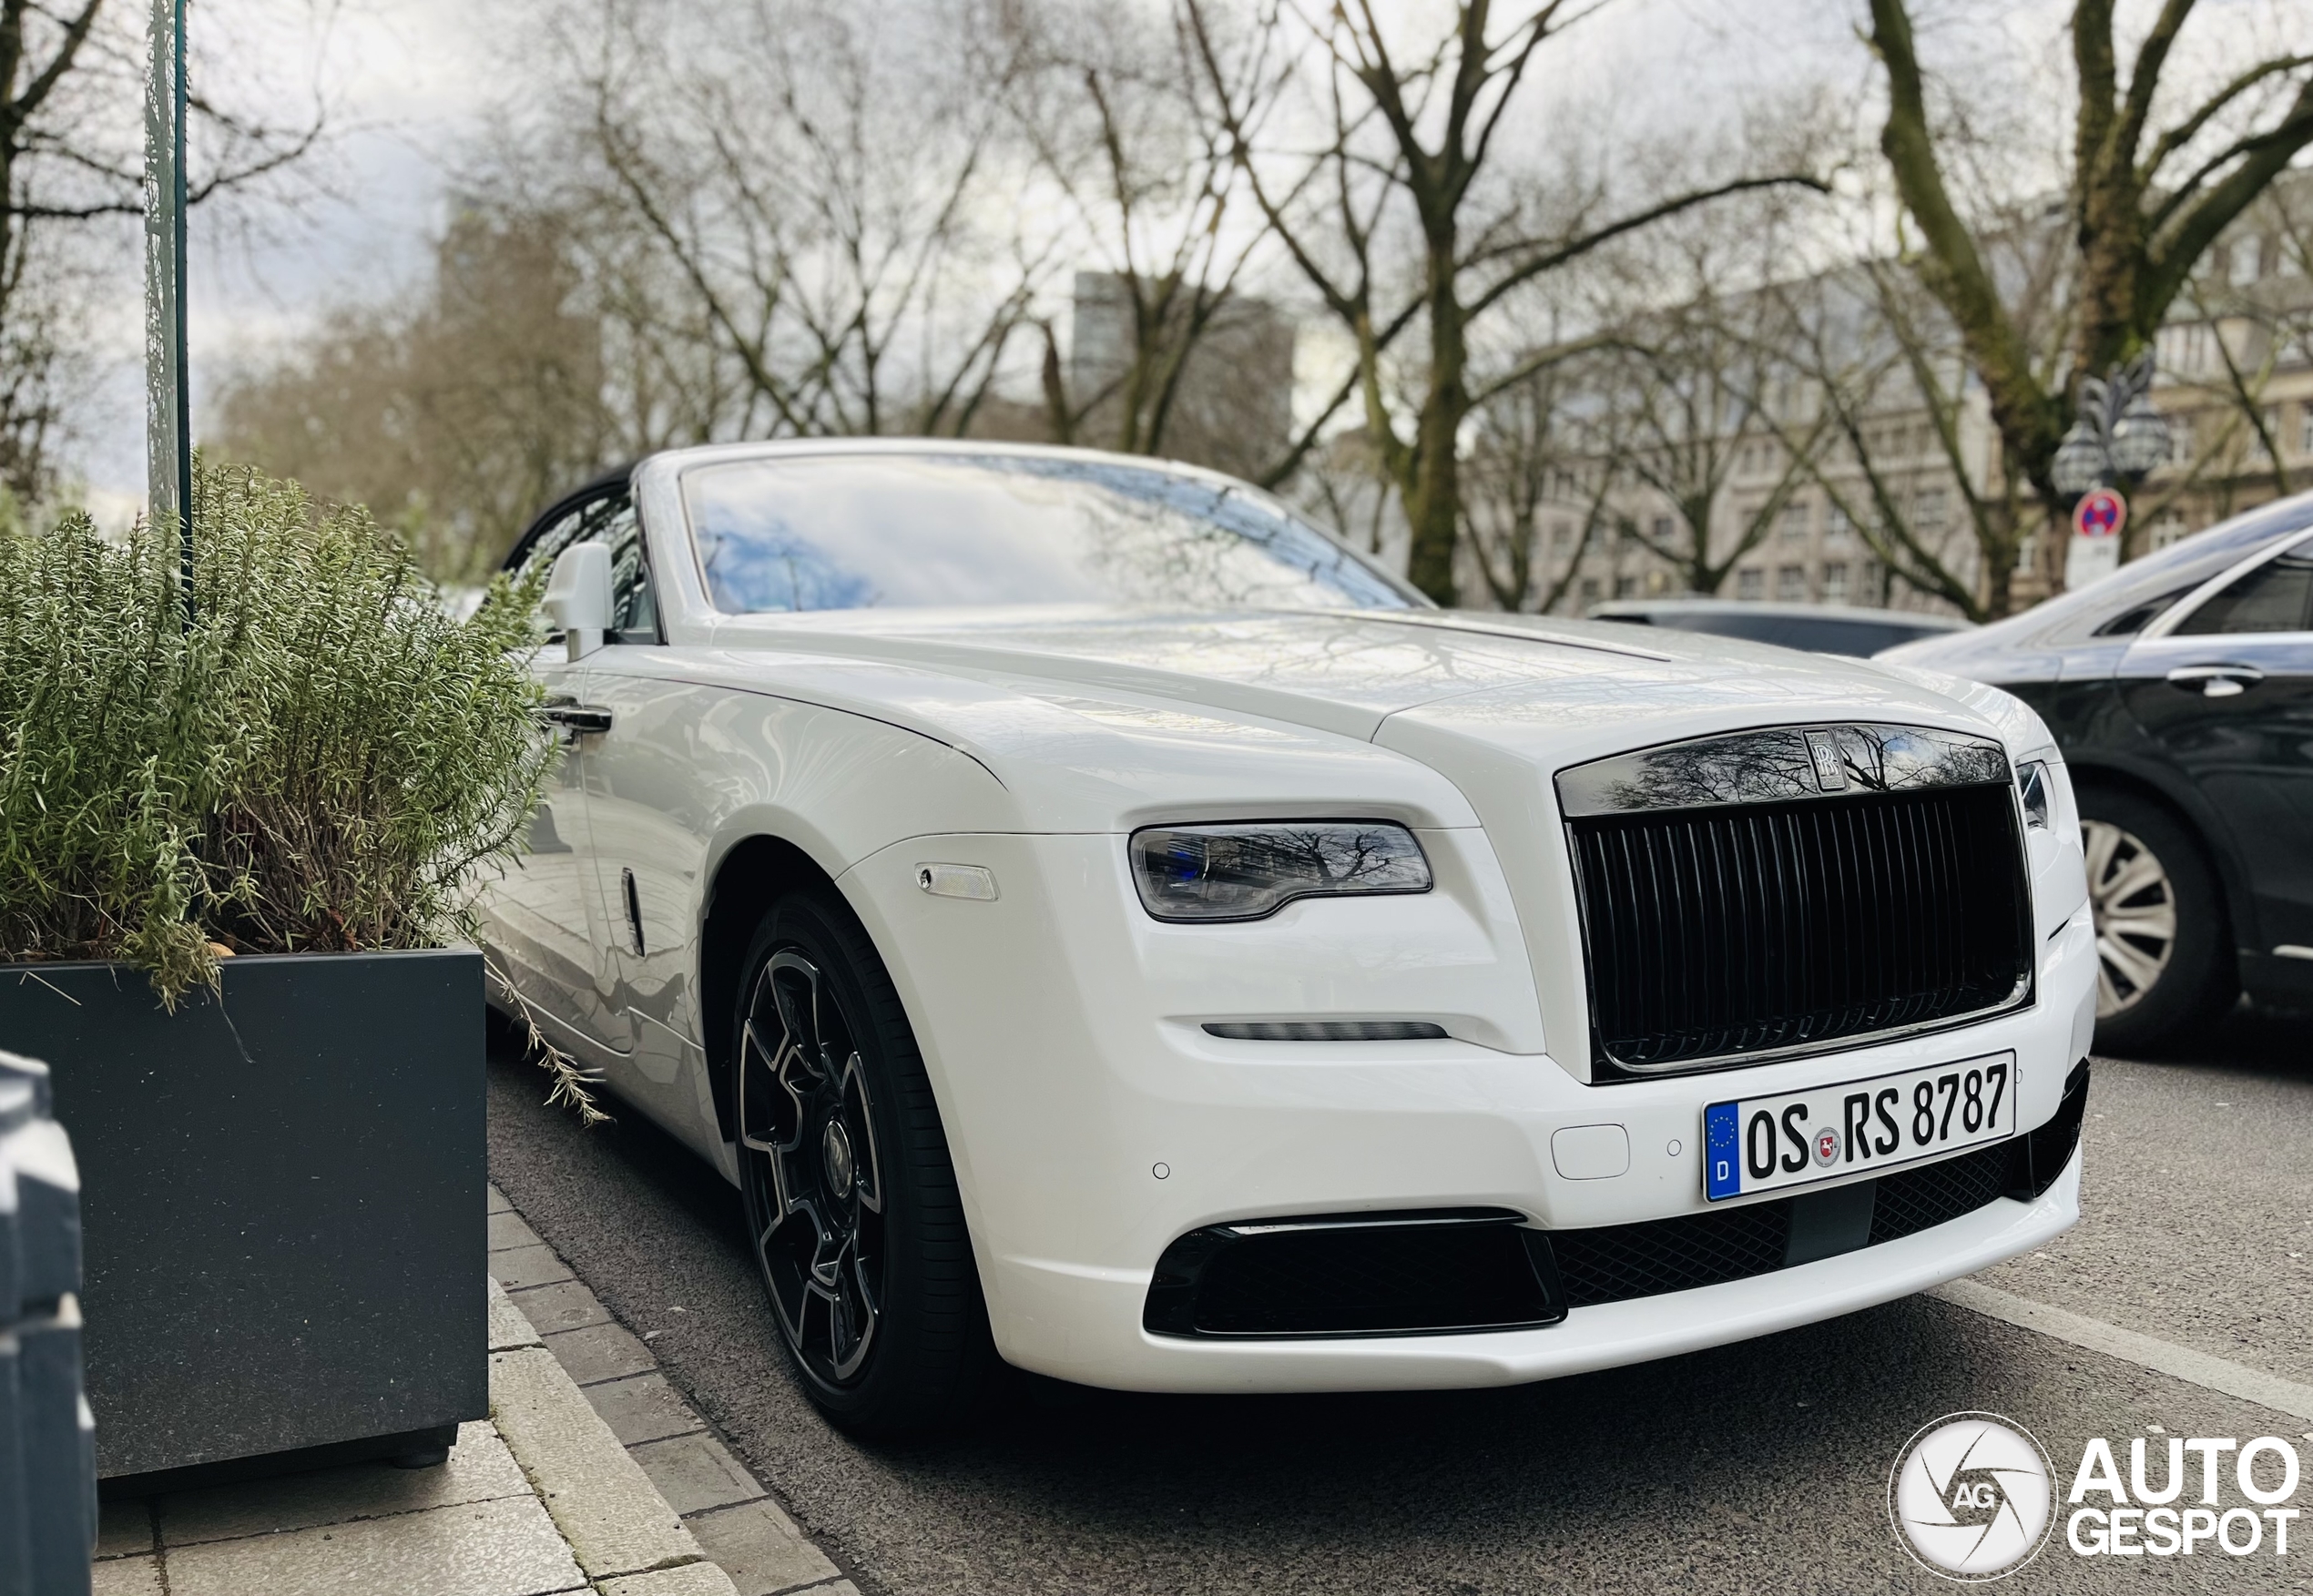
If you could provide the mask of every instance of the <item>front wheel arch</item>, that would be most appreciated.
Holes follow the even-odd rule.
[[[838,891],[831,877],[800,846],[771,834],[757,834],[733,844],[718,861],[705,896],[698,947],[698,1001],[701,1038],[719,1134],[725,1143],[736,1143],[739,1132],[730,1042],[726,1018],[733,1011],[750,939],[773,905],[789,893],[802,890]]]
[[[2100,992],[2124,986],[2128,975],[2141,982],[2118,1008],[2098,1015],[2095,1040],[2100,1051],[2161,1052],[2219,1012],[2239,993],[2239,984],[2224,879],[2213,861],[2204,833],[2174,806],[2132,784],[2087,784],[2076,788],[2084,827],[2102,823],[2142,849],[2155,873],[2141,888],[2129,886],[2131,854],[2115,854],[2114,875],[2105,877],[2094,839],[2084,839],[2092,905],[2107,878],[2138,895],[2121,903],[2165,910],[2166,944],[2148,978],[2135,969],[2152,944],[2133,935],[2135,955],[2105,945],[2107,933],[2120,937],[2101,911],[2097,916]]]
[[[2231,960],[2237,948],[2257,945],[2256,928],[2247,921],[2246,905],[2251,900],[2247,880],[2234,850],[2224,845],[2221,819],[2192,793],[2175,790],[2170,784],[2129,767],[2098,762],[2076,763],[2067,755],[2067,766],[2075,791],[2075,799],[2084,814],[2092,791],[2108,792],[2147,803],[2162,810],[2188,835],[2199,859],[2213,878],[2226,930],[2226,956]]]

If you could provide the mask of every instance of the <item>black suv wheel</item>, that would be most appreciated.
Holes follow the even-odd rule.
[[[969,1417],[996,1363],[943,1129],[916,1043],[887,971],[856,918],[830,891],[792,893],[775,905],[755,934],[743,964],[733,1028],[742,1194],[759,1271],[791,1363],[813,1403],[838,1427],[869,1438],[936,1427]]]

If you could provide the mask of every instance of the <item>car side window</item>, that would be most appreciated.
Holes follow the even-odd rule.
[[[611,642],[649,643],[657,641],[657,615],[638,517],[630,496],[622,490],[578,506],[530,540],[516,568],[522,575],[549,564],[566,549],[580,543],[599,542],[609,546],[612,563],[613,615]]]
[[[2313,631],[2313,545],[2301,544],[2276,558],[2265,562],[2206,600],[2175,629],[2177,635]]]
[[[599,524],[599,537],[611,550],[614,642],[647,643],[657,641],[657,623],[655,600],[637,511],[631,502],[622,496],[615,512]]]

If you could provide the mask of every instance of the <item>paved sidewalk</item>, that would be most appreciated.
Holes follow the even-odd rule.
[[[466,1424],[445,1466],[410,1471],[374,1462],[104,1504],[93,1581],[95,1596],[546,1596],[594,1591],[604,1596],[859,1596],[853,1585],[799,1530],[665,1380],[645,1346],[617,1324],[491,1187],[491,1420]]]
[[[810,1540],[666,1378],[647,1344],[622,1327],[493,1185],[490,1189],[491,1271],[592,1407],[712,1560],[726,1572],[742,1596],[861,1596],[839,1568]]]

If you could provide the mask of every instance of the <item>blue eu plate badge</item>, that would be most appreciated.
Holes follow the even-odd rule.
[[[1706,1110],[1705,1149],[1707,1199],[1714,1200],[1740,1194],[1741,1184],[1739,1170],[1739,1110],[1735,1102],[1709,1104]]]

